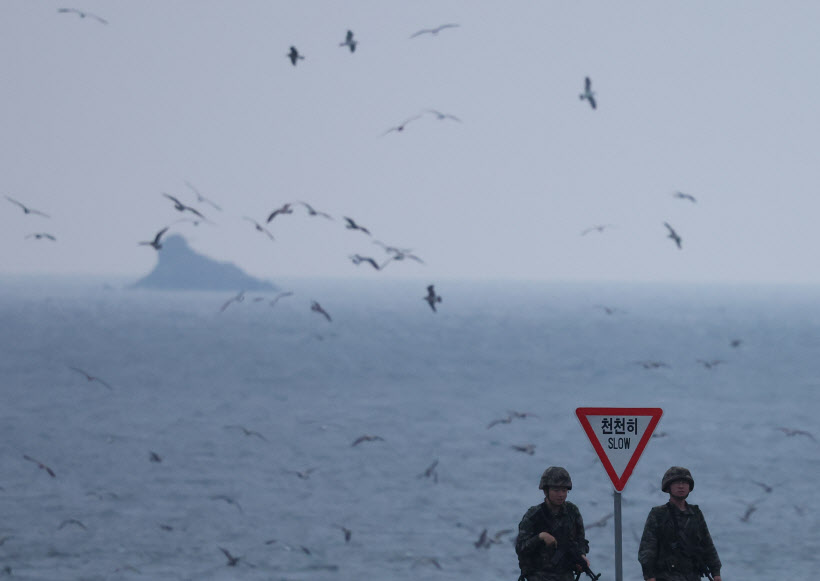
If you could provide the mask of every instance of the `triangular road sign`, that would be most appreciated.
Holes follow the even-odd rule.
[[[589,407],[576,409],[576,414],[615,488],[619,493],[623,490],[640,456],[648,442],[663,413],[662,408],[636,408]]]

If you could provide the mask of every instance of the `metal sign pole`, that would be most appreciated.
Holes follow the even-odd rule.
[[[613,495],[614,500],[615,554],[615,581],[622,581],[623,577],[622,566],[622,529],[621,506],[621,492],[616,490]]]

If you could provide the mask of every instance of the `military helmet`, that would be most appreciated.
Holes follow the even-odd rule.
[[[694,487],[694,481],[690,472],[687,468],[676,466],[672,466],[667,470],[663,476],[661,489],[664,493],[669,491],[669,487],[674,481],[683,480],[688,482],[690,487],[690,492]]]
[[[570,491],[572,488],[572,482],[568,472],[564,467],[550,466],[543,473],[540,479],[539,485],[539,489],[546,490],[547,487],[565,487]]]

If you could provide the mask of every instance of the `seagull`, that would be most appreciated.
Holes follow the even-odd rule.
[[[309,468],[301,471],[287,470],[286,472],[294,474],[300,478],[305,480],[309,478],[310,474],[315,471],[315,468]]]
[[[267,219],[267,223],[270,223],[277,215],[292,214],[293,212],[292,208],[290,203],[285,203],[280,207],[271,212]]]
[[[318,211],[314,209],[311,205],[305,202],[298,202],[306,208],[310,216],[321,216],[331,220],[333,220],[332,216],[324,212]]]
[[[802,435],[810,438],[811,440],[816,441],[814,435],[807,431],[799,429],[794,429],[783,427],[778,427],[777,430],[784,432],[785,435],[788,436]]]
[[[238,429],[242,431],[245,436],[255,436],[265,441],[268,441],[262,434],[256,431],[248,429],[241,425],[228,425],[223,427],[226,429]]]
[[[58,531],[59,530],[70,524],[76,525],[85,530],[88,528],[78,519],[70,518],[71,519],[66,519],[62,521],[58,527]]]
[[[511,411],[509,411],[509,412],[513,418],[525,419],[528,417],[540,417],[535,414],[530,412],[520,412],[513,410]]]
[[[50,218],[50,216],[38,210],[33,209],[29,208],[22,203],[8,196],[5,196],[9,201],[19,206],[23,210],[24,214],[33,214],[40,215],[45,217]]]
[[[592,226],[583,230],[579,235],[583,236],[593,231],[598,231],[596,232],[602,233],[605,229],[615,226],[611,224],[602,224],[598,225]]]
[[[229,551],[221,547],[217,547],[221,550],[228,560],[227,566],[236,566],[240,559],[240,557],[236,557],[232,555]]]
[[[740,339],[733,339],[732,341],[731,339],[730,346],[734,348],[735,348],[739,347],[742,343],[743,341]]]
[[[498,419],[492,421],[487,425],[487,429],[489,429],[496,425],[501,424],[510,424],[513,419],[513,415],[509,415],[504,418]]]
[[[185,184],[194,192],[197,197],[198,202],[202,203],[206,203],[210,205],[218,211],[222,211],[221,207],[201,194],[190,182],[186,181],[185,180]]]
[[[580,94],[579,97],[582,100],[587,99],[593,109],[597,109],[597,105],[594,97],[595,93],[591,89],[591,79],[587,76],[585,78],[584,93]]]
[[[363,442],[378,441],[384,441],[384,438],[377,435],[373,435],[365,434],[355,439],[351,445],[353,447]]]
[[[295,46],[291,46],[289,52],[286,56],[290,59],[293,65],[296,66],[298,60],[304,60],[305,57],[299,53]]]
[[[369,230],[359,225],[351,218],[345,216],[344,219],[347,222],[346,227],[348,229],[355,230],[359,230],[363,232],[368,235],[371,235]]]
[[[761,487],[766,493],[769,493],[773,492],[774,488],[772,486],[765,483],[753,480],[751,480],[752,483],[757,485]]]
[[[163,192],[162,195],[167,198],[173,201],[175,209],[181,212],[189,211],[203,219],[207,219],[199,211],[191,207],[184,204],[179,200],[175,197]]]
[[[140,245],[148,245],[152,247],[156,250],[159,250],[163,247],[160,241],[162,237],[168,229],[170,227],[165,227],[158,232],[155,236],[153,241],[145,241],[137,243]]]
[[[424,262],[421,258],[414,254],[412,254],[412,249],[405,249],[389,246],[378,240],[374,240],[373,243],[382,247],[385,251],[387,253],[391,255],[393,260],[399,261],[408,258],[423,264]]]
[[[350,541],[352,537],[352,533],[351,529],[349,529],[341,525],[336,524],[338,525],[334,525],[335,527],[340,529],[343,532],[345,541],[346,543]]]
[[[71,369],[85,376],[88,381],[91,382],[96,381],[100,383],[110,390],[114,390],[108,383],[97,377],[91,375],[85,371],[76,367],[68,366],[70,370]]]
[[[351,53],[355,51],[357,42],[354,38],[354,34],[351,30],[347,30],[345,41],[339,44],[340,47],[348,46]]]
[[[240,291],[237,295],[227,300],[221,307],[220,312],[224,312],[231,303],[236,302],[243,302],[245,297],[244,296],[244,291]]]
[[[234,505],[238,509],[241,514],[243,511],[239,503],[232,498],[223,494],[218,495],[214,495],[209,498],[216,500],[222,500],[230,504]]]
[[[291,291],[286,291],[278,294],[270,301],[270,305],[271,307],[275,306],[278,301],[283,298],[288,296],[292,296],[294,293]]]
[[[423,556],[415,559],[414,564],[415,565],[431,564],[439,570],[443,569],[440,563],[435,557],[429,557]]]
[[[436,37],[440,31],[449,28],[459,27],[459,24],[449,23],[447,24],[443,24],[437,27],[430,29],[421,29],[413,34],[408,38],[414,38],[423,34],[430,34]]]
[[[56,241],[56,237],[50,234],[46,233],[33,233],[28,235],[24,238],[32,238],[32,237],[39,240],[40,239],[48,239],[52,241]]]
[[[518,451],[526,453],[530,455],[534,455],[535,448],[535,444],[528,444],[524,445],[513,445],[510,447]]]
[[[484,528],[481,533],[477,541],[474,542],[474,547],[479,548],[486,545],[489,548],[488,533],[488,529]]]
[[[740,521],[744,522],[748,522],[751,516],[757,509],[756,504],[752,503],[747,505],[747,509],[742,517],[740,517]]]
[[[638,361],[634,363],[641,365],[645,369],[655,369],[663,367],[667,368],[671,367],[664,362],[658,361]]]
[[[330,322],[332,321],[331,317],[322,307],[317,301],[313,300],[311,303],[311,311],[319,313],[326,317],[326,319]]]
[[[400,132],[404,131],[406,125],[412,121],[419,119],[422,115],[415,115],[405,120],[400,124],[396,126],[392,127],[385,131],[382,135],[383,136],[393,131]]]
[[[437,295],[434,289],[434,285],[427,285],[427,290],[428,294],[422,299],[427,301],[433,311],[436,312],[436,308],[435,304],[442,302],[442,297],[439,295]]]
[[[682,248],[682,240],[675,230],[666,222],[664,222],[664,226],[665,225],[669,232],[668,237],[675,241],[676,244],[679,250]]]
[[[157,453],[153,451],[149,451],[149,461],[155,463],[160,463],[163,461],[162,460],[161,456]]]
[[[353,264],[358,265],[364,262],[368,263],[376,270],[381,270],[393,259],[391,258],[386,261],[380,265],[371,257],[365,257],[358,254],[350,255],[350,258]]]
[[[725,361],[717,359],[712,360],[708,360],[697,359],[696,361],[701,364],[707,369],[711,369],[716,366],[722,363],[725,363]]]
[[[37,464],[38,468],[45,470],[52,478],[56,478],[56,474],[54,472],[50,467],[39,461],[29,456],[24,454],[23,457],[26,460]]]
[[[618,309],[604,305],[595,305],[595,307],[604,310],[604,312],[608,315],[612,315],[620,311]]]
[[[679,199],[683,199],[691,201],[692,203],[696,203],[696,198],[690,194],[685,193],[678,191],[676,191],[672,196]]]
[[[439,461],[437,459],[432,462],[432,464],[425,469],[424,472],[418,475],[419,478],[424,477],[429,478],[433,478],[433,480],[436,484],[438,481],[438,475],[436,469]]]
[[[108,24],[108,21],[92,13],[72,8],[59,8],[57,13],[72,13],[77,14],[80,18],[84,18],[88,17],[98,21],[102,24]]]
[[[437,110],[433,109],[427,109],[427,113],[428,112],[436,116],[439,121],[442,121],[447,119],[451,119],[458,122],[462,121],[455,115],[443,113]]]
[[[609,513],[597,521],[589,524],[586,524],[586,528],[604,527],[609,519],[613,516],[613,513]]]
[[[251,218],[243,215],[243,219],[244,219],[253,223],[256,230],[263,233],[268,236],[271,241],[275,240],[275,239],[272,233],[257,222]]]

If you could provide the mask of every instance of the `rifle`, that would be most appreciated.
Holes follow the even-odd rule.
[[[592,581],[597,581],[601,576],[601,574],[595,574],[590,568],[577,543],[564,538],[559,544],[551,560],[552,564],[556,566],[560,563],[565,562],[576,569],[575,581],[578,581],[582,572],[592,579]]]

